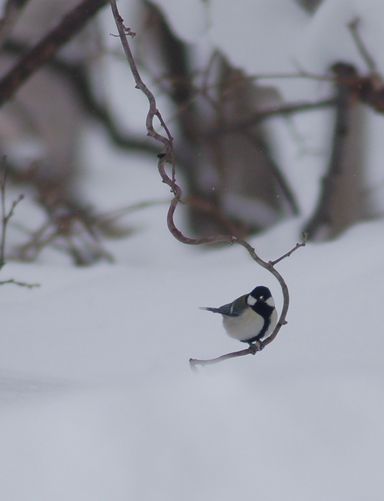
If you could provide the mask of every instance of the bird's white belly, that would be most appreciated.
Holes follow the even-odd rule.
[[[239,340],[246,340],[256,336],[260,332],[264,325],[264,321],[263,317],[249,308],[238,317],[233,317],[223,316],[223,324],[225,329],[229,336]]]

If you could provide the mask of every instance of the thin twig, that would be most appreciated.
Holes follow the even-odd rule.
[[[0,285],[13,284],[22,287],[30,289],[40,287],[40,284],[38,283],[29,283],[20,281],[13,279],[7,279],[9,280],[4,280],[0,281]]]
[[[274,266],[281,261],[286,258],[292,255],[295,251],[301,247],[303,247],[306,245],[308,236],[304,232],[302,241],[297,243],[296,244],[293,248],[280,257],[272,261],[269,261],[272,266]]]
[[[322,75],[308,72],[304,70],[300,69],[296,72],[292,73],[279,73],[247,75],[235,76],[231,78],[231,83],[235,85],[238,83],[242,83],[246,80],[256,82],[265,80],[298,79],[308,79],[321,81],[328,82],[332,82],[335,80],[335,76],[331,74],[327,75]],[[210,84],[206,83],[198,87],[196,84],[195,87],[204,92],[217,89],[221,84],[215,83]],[[200,77],[201,73],[205,74],[207,70],[202,71],[204,72],[196,72],[196,78]]]
[[[7,224],[6,223],[6,217],[5,194],[5,190],[7,177],[7,173],[5,163],[5,159],[3,159],[3,174],[0,183],[1,208],[1,227],[0,250],[0,270],[2,269],[5,263],[5,258],[4,260],[5,252],[5,245]]]
[[[25,196],[19,194],[18,198],[13,201],[9,210],[7,212],[6,203],[6,195],[7,173],[5,159],[3,159],[3,172],[0,181],[1,215],[1,225],[0,248],[0,270],[4,267],[5,263],[5,248],[7,231],[9,222],[12,217],[17,206]]]
[[[335,98],[329,98],[318,101],[310,102],[300,102],[285,104],[278,106],[273,106],[269,108],[258,110],[246,118],[233,123],[229,123],[211,130],[208,133],[209,136],[215,136],[219,134],[231,133],[232,132],[239,131],[250,128],[258,124],[267,119],[279,116],[288,116],[293,114],[317,110],[334,106],[336,101]]]
[[[1,221],[0,244],[0,271],[6,265],[5,256],[5,249],[8,225],[11,218],[13,217],[15,209],[24,197],[23,195],[19,195],[19,197],[12,202],[11,207],[7,211],[6,204],[7,169],[6,160],[4,156],[2,163],[2,174],[0,178],[0,201]],[[0,286],[3,285],[12,284],[31,289],[40,286],[36,283],[29,283],[12,279],[0,280]]]
[[[360,35],[358,28],[360,24],[361,20],[358,18],[354,18],[349,24],[348,22],[348,27],[351,33],[354,42],[362,58],[367,65],[369,71],[373,74],[377,74],[377,68],[375,63]]]
[[[207,359],[203,360],[190,358],[189,361],[191,368],[194,369],[198,366],[202,366],[215,364],[229,359],[241,357],[241,356],[245,356],[250,354],[254,355],[257,351],[261,351],[255,347],[251,346],[246,349],[234,352],[231,352],[212,359]]]
[[[279,79],[277,80],[286,79],[306,79],[322,81],[332,81],[335,79],[334,75],[328,74],[330,75],[322,75],[305,71],[305,70],[300,69],[296,72],[290,73],[277,73],[254,75],[250,75],[248,78],[254,81],[266,80]]]
[[[154,96],[142,80],[134,60],[128,41],[127,36],[132,36],[132,32],[129,28],[125,27],[123,20],[119,13],[115,0],[110,0],[112,10],[125,54],[128,61],[136,84],[136,88],[143,92],[149,101],[149,110],[147,114],[146,121],[147,134],[158,142],[162,143],[168,153],[171,155],[173,139],[160,113],[157,109],[156,102]],[[155,131],[153,124],[154,117],[157,117],[161,125],[165,130],[167,137],[165,137]]]

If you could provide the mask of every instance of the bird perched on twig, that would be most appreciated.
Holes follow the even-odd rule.
[[[217,308],[211,307],[201,307],[201,309],[221,314],[223,318],[224,327],[228,335],[250,345],[257,344],[272,333],[277,323],[277,313],[273,299],[270,290],[264,286],[258,286],[249,293],[242,296],[229,303]]]

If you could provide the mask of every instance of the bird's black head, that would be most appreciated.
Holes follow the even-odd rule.
[[[254,288],[250,294],[250,296],[251,296],[258,301],[262,301],[264,302],[268,300],[271,296],[271,292],[270,292],[269,288],[268,288],[264,286],[259,286],[255,288]]]
[[[258,310],[260,305],[267,304],[271,307],[274,307],[272,296],[270,291],[267,287],[263,286],[258,286],[251,291],[247,298],[247,304],[251,307],[256,311]]]

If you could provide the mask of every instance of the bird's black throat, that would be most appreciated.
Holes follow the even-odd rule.
[[[250,306],[252,310],[259,314],[261,316],[265,319],[269,319],[274,309],[275,308],[262,301],[257,301],[254,305]]]
[[[246,340],[241,341],[250,344],[263,338],[266,332],[269,327],[271,320],[271,316],[275,307],[270,306],[264,302],[257,301],[254,306],[250,306],[252,310],[261,316],[264,320],[264,324],[262,330],[255,336],[251,338]]]

